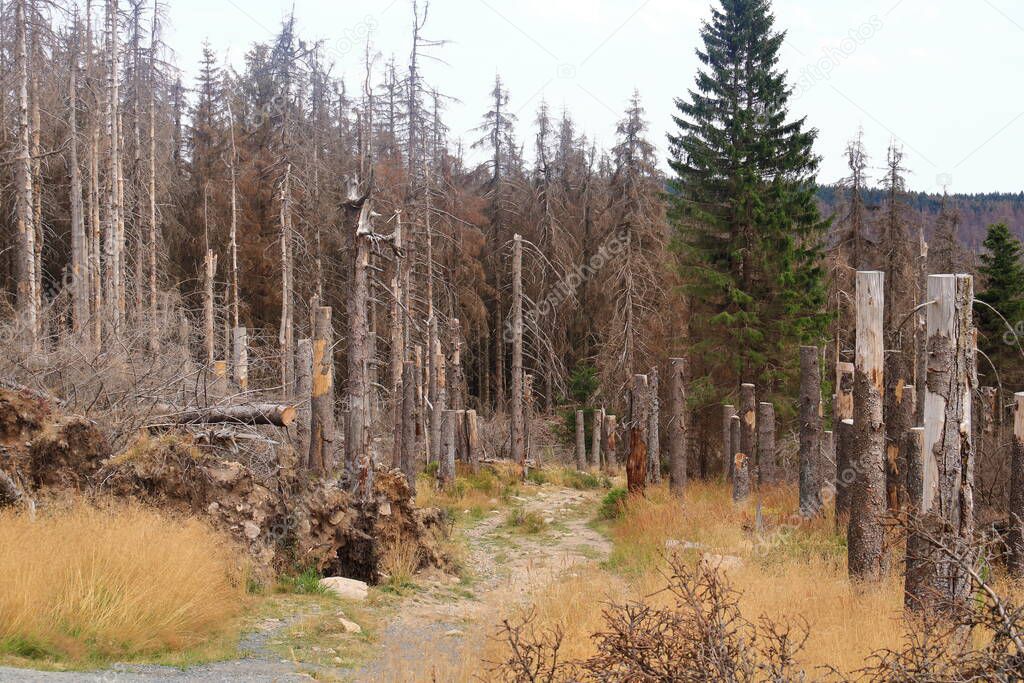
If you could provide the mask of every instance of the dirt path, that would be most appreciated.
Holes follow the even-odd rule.
[[[468,553],[467,562],[472,581],[457,584],[443,577],[422,581],[418,591],[394,607],[372,646],[372,656],[356,669],[332,668],[290,661],[273,652],[270,645],[296,623],[312,615],[308,612],[260,622],[255,631],[245,636],[240,647],[241,658],[183,669],[160,666],[127,665],[96,673],[54,673],[0,667],[0,680],[25,682],[78,681],[262,681],[273,682],[302,681],[317,680],[401,682],[457,679],[478,658],[483,642],[506,612],[577,565],[606,557],[611,548],[607,540],[587,525],[599,494],[544,486],[535,496],[513,499],[527,512],[537,513],[545,522],[543,530],[533,534],[521,533],[504,525],[508,510],[497,510],[464,532]]]

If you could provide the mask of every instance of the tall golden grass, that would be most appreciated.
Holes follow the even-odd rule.
[[[80,502],[66,509],[32,519],[22,512],[0,514],[0,654],[31,659],[83,663],[136,658],[192,648],[229,631],[244,604],[245,584],[239,561],[229,542],[195,519],[175,519],[139,505],[119,504],[98,508]]]

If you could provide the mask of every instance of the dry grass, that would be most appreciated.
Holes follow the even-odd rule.
[[[80,503],[58,512],[31,520],[26,514],[0,514],[0,654],[9,659],[84,665],[162,655],[203,645],[230,633],[245,602],[245,577],[229,544],[208,527],[193,519],[176,520],[142,506],[118,504],[100,509]]]
[[[385,548],[380,561],[380,571],[387,577],[385,584],[395,589],[400,589],[411,585],[415,574],[419,568],[421,560],[419,547],[411,543],[402,543],[397,541],[390,544]]]

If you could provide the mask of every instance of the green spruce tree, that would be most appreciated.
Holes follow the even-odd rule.
[[[790,120],[788,102],[791,92],[777,60],[785,34],[776,30],[769,0],[722,0],[700,32],[705,48],[697,50],[702,66],[687,98],[677,98],[676,132],[669,135],[673,171],[673,216],[687,287],[692,298],[691,330],[694,377],[705,377],[705,401],[715,401],[742,381],[755,381],[765,390],[792,397],[797,363],[797,345],[822,342],[827,325],[826,296],[821,265],[821,242],[828,224],[820,218],[814,197],[819,159],[812,150],[817,131],[806,126],[805,118]]]
[[[1024,264],[1021,259],[1022,243],[1012,235],[1006,224],[999,223],[989,226],[983,245],[987,252],[980,255],[981,264],[979,271],[983,281],[983,288],[977,297],[988,306],[978,306],[979,344],[995,365],[1005,388],[1019,391],[1024,382],[1024,375],[1018,342],[1007,326],[1013,327],[1017,337],[1024,337]]]

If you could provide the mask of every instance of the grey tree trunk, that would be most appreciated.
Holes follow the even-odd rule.
[[[618,461],[617,449],[618,443],[617,420],[617,416],[613,414],[606,415],[604,429],[604,443],[602,451],[605,461],[604,465],[607,470],[613,465],[612,464]]]
[[[465,426],[467,450],[467,459],[471,467],[474,472],[478,471],[481,452],[480,453],[479,431],[477,414],[476,410],[469,409],[465,411],[465,416],[466,426]]]
[[[1009,537],[1010,559],[1009,564],[1011,575],[1017,579],[1024,578],[1024,392],[1014,393],[1014,416],[1012,438],[1010,493],[1009,510]]]
[[[836,472],[835,515],[837,528],[844,528],[848,526],[850,510],[850,497],[851,487],[857,475],[852,466],[852,456],[854,449],[854,423],[852,419],[844,419],[836,425]]]
[[[291,165],[287,164],[280,194],[280,243],[282,278],[282,293],[281,316],[279,334],[282,391],[284,396],[291,396],[294,390],[294,320],[293,305],[294,277],[293,254],[293,236],[291,210],[291,196],[290,183]]]
[[[649,397],[648,420],[648,475],[647,480],[652,483],[657,483],[661,481],[660,421],[659,376],[657,368],[651,368],[648,375]]]
[[[800,426],[799,437],[799,452],[800,472],[799,485],[800,513],[804,518],[814,517],[821,513],[822,505],[821,490],[822,486],[821,457],[821,429],[820,391],[821,381],[818,347],[812,346],[801,346],[800,351],[800,388],[799,411]]]
[[[851,578],[861,580],[878,580],[883,569],[884,533],[882,524],[885,508],[884,452],[885,448],[882,396],[884,389],[883,313],[884,303],[884,274],[877,271],[857,271],[856,306],[857,324],[854,397],[854,450],[851,460],[855,475],[851,489],[848,535],[848,570]]]
[[[722,434],[722,459],[723,473],[728,479],[732,480],[734,465],[733,458],[735,454],[731,438],[732,419],[736,414],[736,410],[734,406],[729,404],[723,404],[723,411]]]
[[[313,368],[313,341],[307,337],[298,341],[296,347],[296,399],[299,406],[297,420],[296,433],[298,445],[296,451],[300,456],[303,465],[307,465],[309,454],[311,413],[313,382],[312,378]]]
[[[761,401],[758,405],[757,420],[757,463],[760,485],[773,485],[776,481],[776,467],[775,460],[776,456],[775,437],[776,429],[774,407],[772,403]]]
[[[757,427],[756,420],[757,406],[755,385],[750,383],[742,383],[740,389],[740,403],[739,407],[740,429],[739,451],[745,458],[748,480],[747,485],[750,486],[754,479],[756,471],[756,443]]]
[[[402,435],[399,461],[398,465],[405,476],[411,492],[415,495],[417,470],[416,465],[416,414],[418,407],[418,403],[416,395],[416,367],[414,361],[404,361],[403,368],[401,415],[401,423]]]
[[[71,275],[70,292],[72,300],[72,328],[75,335],[81,335],[88,321],[89,313],[88,241],[86,236],[81,176],[78,153],[78,129],[77,118],[78,98],[77,94],[78,52],[77,38],[79,29],[76,25],[74,43],[71,56],[69,86],[69,127],[70,206],[71,212]]]
[[[248,352],[247,331],[247,327],[235,327],[233,333],[232,370],[234,374],[234,380],[240,391],[244,392],[248,391],[249,386],[248,365]],[[305,394],[300,392],[299,396],[305,398]]]
[[[920,525],[925,523],[921,511],[923,503],[925,480],[924,427],[913,427],[904,434],[903,448],[907,458],[907,496],[908,528],[905,558],[904,603],[906,609],[915,610],[924,608],[931,599],[932,589],[929,584],[929,573],[928,568],[935,560],[935,550],[920,532],[928,530]]]
[[[669,427],[670,461],[670,491],[678,496],[683,497],[687,481],[687,462],[689,447],[689,416],[686,392],[689,375],[688,358],[671,358],[669,384],[671,421]]]
[[[589,465],[590,469],[599,469],[601,465],[601,451],[603,436],[603,432],[605,417],[605,412],[603,408],[594,410],[591,437],[591,446],[589,456]]]
[[[455,455],[456,445],[455,441],[456,429],[457,411],[445,410],[442,417],[442,431],[440,455],[438,474],[439,487],[443,490],[447,490],[454,484],[455,474]]]
[[[368,498],[372,492],[372,457],[369,447],[369,366],[370,362],[369,293],[369,278],[371,243],[373,234],[371,193],[373,182],[371,173],[365,194],[359,195],[357,178],[353,177],[349,179],[344,209],[346,228],[352,230],[354,247],[351,290],[348,301],[348,401],[349,405],[345,469],[351,488],[360,492],[361,497]]]
[[[742,436],[742,421],[739,415],[734,415],[731,419],[730,437],[733,453],[733,462],[732,497],[735,502],[745,501],[750,495],[750,478],[748,457],[741,450]]]
[[[211,369],[215,360],[216,342],[215,319],[215,305],[214,284],[217,265],[217,256],[212,249],[208,249],[205,256],[204,299],[204,337],[206,365]]]
[[[914,386],[905,384],[900,380],[894,382],[887,381],[886,422],[886,484],[888,509],[893,512],[898,512],[906,504],[906,474],[907,468],[906,453],[902,452],[903,437],[912,426],[916,403],[916,395]]]
[[[583,410],[575,410],[575,417],[576,447],[576,466],[579,471],[584,471],[586,468],[586,448],[585,425],[585,414]]]
[[[514,462],[518,463],[525,474],[526,454],[524,443],[525,439],[523,381],[523,323],[522,300],[522,237],[516,233],[513,244],[512,330],[512,405],[511,428],[511,457]],[[499,337],[504,333],[503,326],[499,326],[497,332]]]

